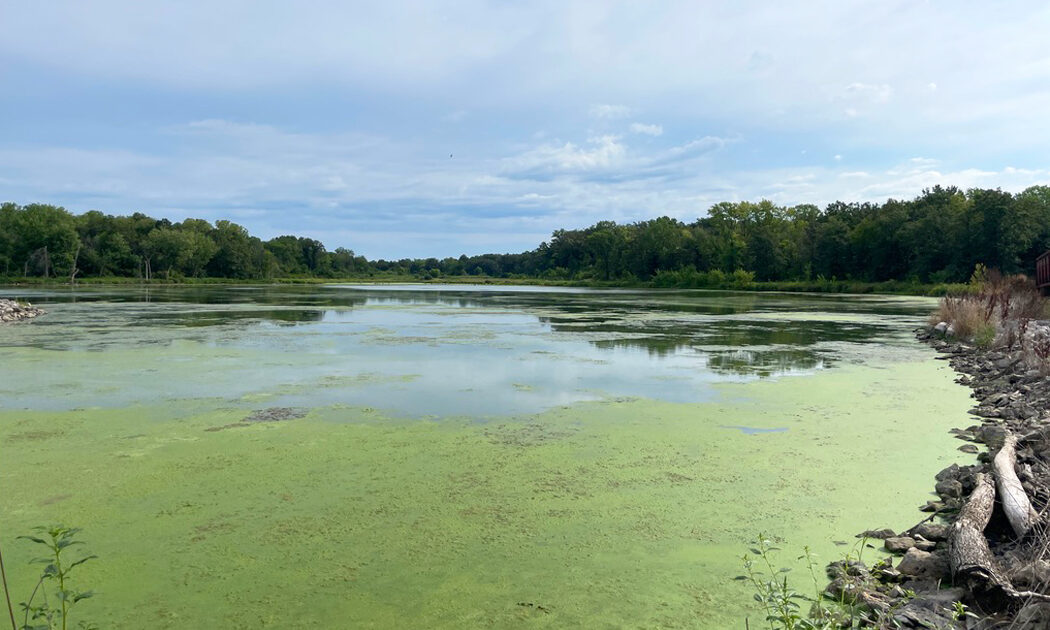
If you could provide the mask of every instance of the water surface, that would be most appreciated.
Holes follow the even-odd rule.
[[[4,499],[0,530],[16,592],[32,589],[31,550],[12,539],[34,525],[60,521],[80,526],[98,560],[84,566],[83,584],[100,592],[81,612],[104,627],[443,627],[661,627],[722,629],[757,620],[745,587],[733,580],[749,540],[764,531],[782,543],[790,562],[806,543],[830,560],[855,531],[884,526],[902,529],[916,522],[933,473],[955,457],[947,429],[965,421],[968,393],[911,333],[934,303],[917,298],[680,291],[633,291],[425,285],[397,286],[92,288],[72,290],[0,289],[0,296],[27,298],[50,312],[36,321],[0,327],[0,490]],[[292,408],[297,419],[246,423],[274,408]]]
[[[0,405],[6,408],[59,409],[124,406],[155,401],[210,398],[228,405],[351,405],[372,407],[394,415],[502,415],[538,412],[559,405],[611,396],[639,396],[678,402],[709,401],[715,383],[813,372],[840,363],[856,363],[872,352],[902,359],[917,354],[906,330],[931,303],[923,299],[822,297],[715,292],[657,292],[407,285],[397,286],[138,288],[8,292],[44,305],[51,313],[31,326],[8,327],[0,335],[5,363],[38,365],[60,357],[61,369],[14,370],[0,385]]]

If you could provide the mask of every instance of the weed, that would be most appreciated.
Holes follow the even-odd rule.
[[[24,622],[21,630],[68,630],[68,626],[71,610],[78,603],[93,596],[93,591],[79,591],[72,588],[69,582],[70,573],[79,566],[95,558],[95,555],[86,555],[74,561],[68,561],[68,548],[84,544],[76,539],[79,529],[57,525],[50,527],[36,527],[39,536],[22,536],[18,537],[45,547],[48,551],[48,556],[31,561],[45,565],[29,600],[20,604],[24,614]],[[98,629],[95,625],[81,621],[77,627],[83,630]],[[54,608],[47,597],[49,589],[57,604]],[[39,596],[43,603],[34,604]]]
[[[991,347],[996,337],[996,327],[988,322],[979,326],[973,333],[973,341],[976,346],[986,349]]]
[[[791,568],[775,568],[775,552],[779,551],[765,535],[760,535],[752,548],[741,558],[746,574],[735,579],[748,581],[755,588],[754,599],[762,604],[770,630],[829,630],[840,626],[833,623],[822,602],[823,597],[816,574],[816,561],[807,546],[805,556],[807,560],[814,588],[814,595],[810,596],[795,591],[789,584],[787,576]],[[802,602],[812,602],[812,609],[808,613],[802,611]]]

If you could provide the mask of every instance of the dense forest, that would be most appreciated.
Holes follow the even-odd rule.
[[[645,282],[661,286],[720,286],[728,280],[781,281],[831,279],[871,282],[896,281],[931,283],[966,281],[977,263],[1009,273],[1031,271],[1036,257],[1050,247],[1050,186],[1035,186],[1015,195],[998,189],[931,188],[912,200],[891,199],[882,204],[835,202],[822,209],[814,205],[780,206],[768,201],[716,203],[704,217],[688,224],[666,216],[625,225],[604,221],[584,229],[554,231],[550,240],[525,253],[370,261],[343,247],[330,251],[318,240],[288,235],[263,241],[233,222],[189,219],[177,223],[140,214],[113,216],[95,210],[75,216],[61,207],[42,204],[0,204],[0,274],[8,278],[38,276],[72,279],[90,276],[172,280],[193,277],[263,280],[279,278],[443,277],[452,276],[525,277],[559,280]]]

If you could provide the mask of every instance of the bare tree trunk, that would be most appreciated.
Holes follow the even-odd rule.
[[[78,243],[75,253],[72,265],[72,269],[70,277],[70,283],[75,285],[75,278],[79,270],[77,267],[79,256],[81,249],[81,245]]]
[[[1008,435],[1005,440],[1003,446],[995,457],[992,464],[1003,509],[1012,528],[1019,538],[1025,536],[1037,520],[1037,516],[1016,474],[1016,452],[1017,438],[1013,435]]]

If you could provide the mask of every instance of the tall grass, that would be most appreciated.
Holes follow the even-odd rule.
[[[1042,297],[1033,281],[1025,275],[1005,276],[995,270],[988,270],[982,265],[978,265],[971,279],[968,291],[946,296],[940,300],[938,309],[931,315],[929,322],[932,326],[942,321],[948,323],[954,336],[983,347],[998,345],[1009,348],[1018,343],[1024,343],[1026,331],[1030,322],[1048,316],[1048,302]]]

